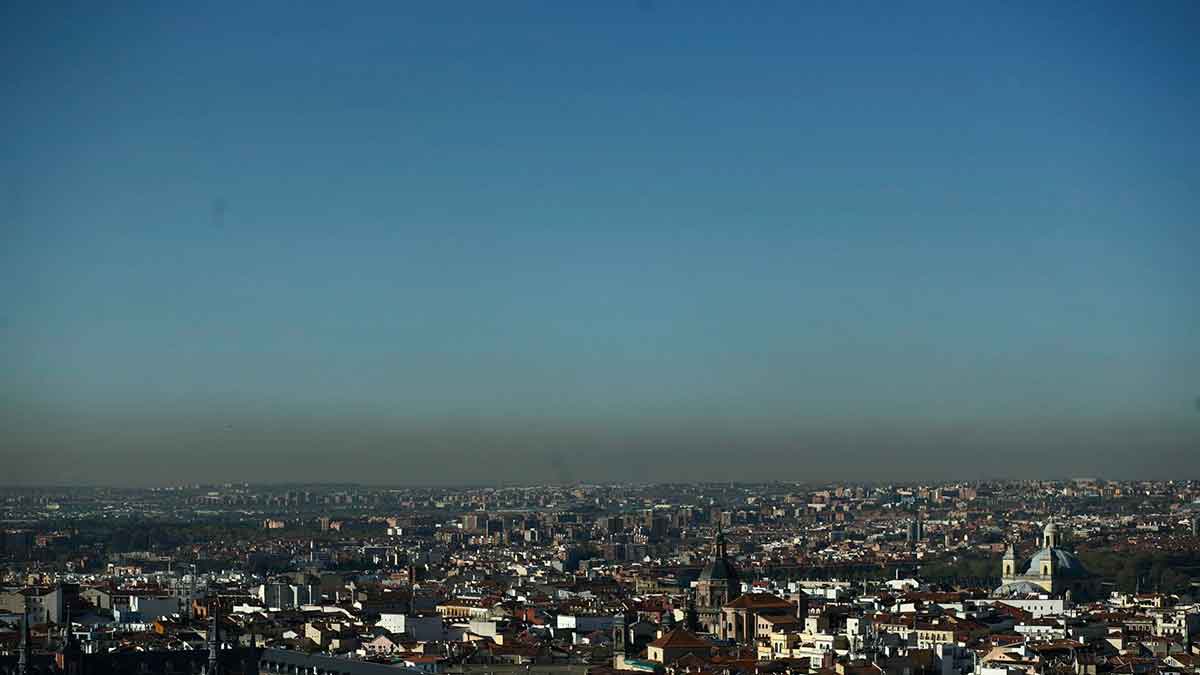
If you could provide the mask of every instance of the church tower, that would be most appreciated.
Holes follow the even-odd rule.
[[[741,581],[736,567],[727,556],[727,544],[723,529],[719,525],[714,544],[714,556],[701,573],[696,586],[697,592],[697,618],[706,631],[715,633],[720,625],[721,608],[727,603],[735,599],[741,593]]]
[[[220,606],[218,601],[213,604],[213,609],[210,621],[208,640],[208,666],[206,675],[220,675],[219,653],[221,645],[220,640],[220,627],[219,622]]]
[[[61,649],[56,659],[60,670],[67,675],[82,675],[83,669],[81,650],[72,630],[72,622],[69,604],[66,609],[65,624]]]
[[[1002,566],[1002,578],[1005,584],[1016,575],[1016,556],[1014,546],[1010,542],[1003,557]]]
[[[740,592],[740,579],[736,568],[727,556],[727,544],[723,529],[719,527],[715,540],[713,558],[701,573],[697,586],[698,594],[698,604],[701,608],[718,609],[726,603],[734,599]]]
[[[1055,574],[1056,563],[1054,554],[1050,554],[1041,558],[1039,573],[1043,578],[1043,580],[1053,581]]]
[[[627,619],[624,610],[614,618],[613,630],[612,668],[616,670],[624,670],[629,648],[628,641]]]
[[[31,666],[31,652],[29,618],[28,599],[27,597],[23,599],[21,626],[21,632],[19,658],[17,675],[29,675]]]
[[[1062,546],[1061,535],[1057,526],[1053,522],[1049,522],[1044,529],[1043,534],[1043,548],[1057,548]]]
[[[695,593],[690,589],[687,594],[687,600],[685,626],[688,631],[695,633],[700,631],[699,619],[696,607],[696,602]]]

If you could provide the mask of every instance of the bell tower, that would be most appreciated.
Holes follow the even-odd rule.
[[[219,620],[220,608],[219,599],[212,604],[213,610],[210,619],[210,624],[208,638],[208,666],[206,671],[206,675],[220,675],[220,670],[219,653],[221,648],[220,629],[220,618]]]
[[[1016,557],[1015,550],[1011,542],[1007,547],[1002,563],[1002,578],[1006,581],[1016,575]]]
[[[28,597],[23,598],[21,625],[21,632],[17,675],[29,675],[31,664],[31,654]]]
[[[623,670],[625,667],[625,661],[627,657],[628,646],[627,642],[628,634],[626,616],[623,609],[622,612],[614,617],[613,629],[612,668],[618,670]]]
[[[1043,547],[1048,548],[1055,548],[1061,546],[1061,537],[1057,525],[1050,521],[1045,527],[1043,533]]]
[[[65,624],[63,631],[63,638],[61,650],[56,658],[60,670],[67,675],[81,675],[82,669],[81,650],[72,630],[72,622],[69,604],[66,609]]]

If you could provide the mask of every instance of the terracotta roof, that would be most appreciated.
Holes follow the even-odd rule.
[[[711,644],[686,630],[681,628],[676,628],[649,644],[650,647],[663,648],[710,648]]]
[[[729,602],[724,605],[725,608],[745,608],[752,609],[781,608],[791,608],[794,606],[789,602],[769,593],[748,593],[740,596],[734,600]]]
[[[693,653],[689,653],[676,660],[671,664],[673,670],[697,671],[711,667],[711,663]]]
[[[789,614],[790,615],[765,615],[758,617],[761,619],[773,624],[799,624],[800,622],[798,618]]]

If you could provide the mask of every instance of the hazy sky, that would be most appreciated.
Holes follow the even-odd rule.
[[[374,482],[619,479],[899,478],[1068,475],[1200,477],[1200,5],[1194,2],[836,3],[634,2],[6,3],[0,9],[0,404],[0,483],[335,479]]]

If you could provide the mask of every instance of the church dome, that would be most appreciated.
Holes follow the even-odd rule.
[[[725,556],[719,556],[710,561],[700,574],[700,580],[707,581],[738,581],[739,577],[735,566]]]
[[[733,584],[740,580],[735,566],[726,556],[726,541],[723,529],[719,525],[715,543],[715,555],[701,573],[699,581],[721,581]]]
[[[1072,553],[1062,548],[1048,547],[1040,550],[1030,559],[1024,574],[1029,575],[1035,575],[1040,574],[1042,563],[1053,558],[1054,576],[1065,578],[1077,578],[1091,576],[1079,559]]]
[[[998,597],[1014,598],[1032,595],[1040,595],[1047,592],[1042,586],[1025,581],[1020,581],[1002,585],[993,591],[993,596]]]

